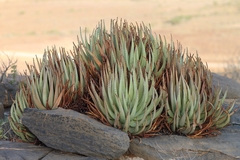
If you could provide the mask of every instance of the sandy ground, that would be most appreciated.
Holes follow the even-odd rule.
[[[0,57],[2,61],[5,61],[3,53],[12,54],[18,59],[18,68],[21,72],[26,68],[25,61],[32,64],[32,58],[36,55],[41,56],[46,48],[54,46],[59,47],[64,47],[71,50],[73,42],[77,42],[77,38],[80,28],[86,29],[87,34],[91,33],[101,19],[105,20],[106,26],[108,26],[111,19],[121,18],[131,22],[150,24],[155,33],[166,37],[167,41],[170,42],[171,36],[174,42],[178,41],[182,44],[183,48],[188,48],[188,51],[195,54],[196,50],[203,61],[207,63],[212,72],[222,72],[224,68],[225,63],[240,54],[240,0],[203,0],[199,1],[185,0],[173,0],[169,1],[161,0],[150,0],[146,1],[142,0],[64,0],[0,0]]]

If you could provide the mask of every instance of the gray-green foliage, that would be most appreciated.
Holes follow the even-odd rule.
[[[85,84],[85,69],[82,63],[78,59],[76,55],[74,61],[72,57],[73,55],[68,54],[62,47],[58,52],[55,47],[51,50],[46,50],[42,60],[37,58],[36,57],[36,61],[33,61],[33,65],[27,65],[29,74],[26,73],[26,82],[20,84],[20,90],[16,93],[14,102],[11,107],[10,113],[9,122],[13,131],[24,141],[29,142],[34,142],[36,138],[21,122],[22,115],[25,108],[35,108],[44,110],[48,109],[55,109],[59,107],[63,107],[67,108],[70,104],[83,95]]]
[[[161,96],[158,107],[165,106],[163,114],[167,120],[167,126],[173,132],[188,135],[194,135],[191,137],[200,137],[208,134],[212,134],[211,130],[224,127],[229,123],[230,117],[234,112],[232,111],[233,103],[226,109],[221,106],[225,98],[219,99],[221,89],[216,89],[214,94],[212,91],[212,84],[211,73],[198,56],[194,56],[183,50],[181,44],[174,45],[172,40],[169,44],[159,36],[153,36],[150,26],[149,28],[143,24],[138,25],[130,24],[126,21],[118,23],[118,21],[111,21],[110,32],[107,31],[103,22],[99,24],[97,28],[89,38],[81,36],[82,43],[79,39],[78,51],[86,65],[92,71],[93,75],[97,75],[91,82],[90,91],[94,106],[91,114],[105,123],[107,121],[113,126],[124,130],[132,135],[148,133],[157,131],[161,124],[156,123],[161,121],[157,118],[151,121],[154,127],[140,133],[140,131],[132,132],[126,130],[123,126],[128,123],[125,119],[119,127],[117,124],[121,117],[127,119],[127,115],[133,111],[133,105],[128,104],[125,112],[124,108],[124,101],[131,101],[131,96],[128,96],[128,88],[126,87],[122,95],[118,93],[119,89],[132,83],[131,78],[137,70],[137,75],[141,77],[142,73],[147,75],[149,83],[153,81],[155,88]],[[123,75],[121,70],[116,70],[116,65],[122,69],[125,65],[126,75]],[[141,95],[141,89],[136,88],[135,95]],[[134,85],[138,86],[141,84],[141,80],[136,80]],[[105,78],[108,74],[118,75],[110,78]],[[115,99],[116,103],[110,103],[111,99]],[[126,82],[120,87],[121,80]],[[144,89],[146,94],[148,89]],[[148,108],[147,103],[144,107]]]
[[[175,45],[173,41],[169,43],[159,35],[159,36],[153,34],[150,26],[148,27],[143,24],[130,24],[126,21],[111,20],[110,31],[106,30],[103,20],[97,27],[90,36],[83,35],[81,31],[77,46],[74,43],[74,49],[68,55],[63,48],[59,54],[55,48],[47,51],[42,61],[37,60],[32,67],[28,66],[30,74],[24,87],[22,87],[16,96],[16,100],[11,109],[10,123],[16,134],[26,141],[32,141],[36,138],[21,124],[20,119],[24,108],[28,107],[42,109],[53,109],[59,107],[69,106],[74,101],[82,95],[88,108],[87,114],[105,124],[113,126],[126,132],[131,136],[150,136],[160,132],[164,127],[174,133],[184,134],[196,138],[210,134],[214,134],[214,131],[227,125],[230,120],[230,116],[234,113],[232,110],[234,103],[231,103],[226,110],[222,106],[225,96],[220,99],[221,89],[212,90],[212,80],[211,73],[198,56],[194,56],[183,50],[180,44]]]

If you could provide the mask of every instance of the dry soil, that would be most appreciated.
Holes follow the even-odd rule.
[[[33,56],[37,55],[41,57],[45,49],[52,46],[61,47],[72,50],[73,42],[77,42],[77,35],[79,35],[80,27],[90,34],[100,20],[103,19],[108,27],[111,19],[125,19],[129,22],[150,24],[152,29],[155,33],[165,37],[169,43],[172,38],[175,43],[180,42],[185,49],[187,48],[189,52],[195,54],[197,53],[213,72],[222,72],[226,63],[230,61],[240,54],[240,0],[203,0],[199,1],[187,0],[171,0],[167,1],[163,0],[86,0],[88,1],[80,0],[0,0],[0,57],[2,61],[6,61],[4,53],[11,55],[18,59],[18,68],[21,72],[26,69],[25,61],[31,64]]]

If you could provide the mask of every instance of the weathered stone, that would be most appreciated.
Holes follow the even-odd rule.
[[[198,139],[191,139],[183,136],[171,135],[170,136],[164,135],[152,138],[144,139],[140,140],[143,142],[139,143],[139,140],[135,139],[131,142],[130,147],[130,152],[135,155],[143,158],[147,160],[164,159],[192,159],[196,160],[207,159],[216,159],[220,160],[240,158],[240,154],[239,150],[240,144],[239,137],[240,139],[240,110],[236,110],[240,107],[240,100],[236,100],[233,110],[237,112],[231,116],[230,126],[224,128],[220,130],[222,134],[215,137],[206,138]],[[229,103],[233,102],[233,99],[226,99],[225,102],[224,107],[227,107]]]
[[[0,84],[0,101],[3,105],[4,102],[5,96],[5,89],[3,84],[1,82]]]
[[[106,126],[99,122],[83,114],[81,114],[72,110],[67,110],[60,108],[53,110],[45,110],[31,109],[29,108],[24,110],[22,121],[23,124],[28,127],[31,132],[36,135],[39,140],[49,147],[63,151],[77,153],[90,157],[98,157],[110,159],[117,158],[124,154],[128,150],[129,146],[129,139],[128,134],[112,127]]]
[[[218,86],[218,85],[222,88],[222,92],[221,96],[223,96],[226,90],[228,89],[228,93],[226,98],[229,99],[236,99],[240,98],[240,84],[232,79],[231,79],[227,77],[216,74],[217,73],[212,73],[213,76],[212,81],[212,85],[214,86]]]
[[[86,157],[76,154],[64,152],[54,150],[52,151],[43,158],[40,160],[105,160],[107,159],[92,157]]]
[[[38,146],[28,143],[16,142],[4,141],[0,141],[0,160],[33,160],[37,159],[46,160],[106,160],[108,159],[93,157],[87,157],[72,153],[59,151],[58,150],[54,150],[50,148],[42,146]],[[118,160],[143,160],[142,158],[136,157],[131,156],[131,157],[124,155],[125,156],[121,156]]]
[[[11,106],[13,102],[12,100],[15,98],[16,91],[18,90],[18,85],[16,84],[12,85],[9,83],[0,83],[0,101],[4,106],[6,108]]]
[[[132,140],[129,149],[131,153],[135,155],[143,158],[147,160],[166,159],[176,159],[174,158],[183,159],[192,159],[196,160],[205,159],[214,159],[223,160],[227,159],[229,160],[233,159],[240,158],[240,154],[239,150],[240,146],[240,134],[239,125],[236,129],[235,126],[231,126],[231,129],[226,129],[222,131],[222,134],[215,137],[211,137],[199,139],[191,139],[183,136],[173,135],[163,135],[152,138],[142,138],[140,143],[138,139]]]
[[[34,160],[41,159],[53,149],[45,147],[41,146],[37,146],[29,143],[19,143],[7,141],[0,141],[0,160]]]
[[[3,119],[4,119],[4,107],[2,103],[0,101],[0,120]]]

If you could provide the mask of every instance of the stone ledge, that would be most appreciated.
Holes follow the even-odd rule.
[[[14,160],[35,160],[39,159],[44,160],[89,160],[105,160],[105,159],[93,157],[86,157],[76,154],[69,153],[65,152],[58,151],[44,146],[39,146],[32,144],[28,143],[5,141],[0,141],[0,160],[7,160],[5,159]]]
[[[7,160],[5,159],[14,160],[28,160],[41,159],[46,155],[53,150],[53,149],[42,146],[38,146],[28,143],[21,143],[6,141],[0,141],[0,160]]]
[[[175,135],[163,135],[151,138],[143,138],[140,143],[139,140],[135,139],[131,142],[130,148],[130,152],[135,155],[143,158],[148,160],[165,159],[179,158],[192,159],[214,159],[223,160],[228,159],[228,160],[240,158],[240,154],[239,150],[240,146],[240,133],[239,126],[230,126],[223,129],[221,134],[215,137],[211,137],[198,139],[191,139],[187,137]]]

